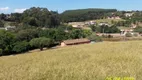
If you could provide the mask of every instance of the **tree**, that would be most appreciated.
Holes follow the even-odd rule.
[[[21,41],[23,42],[17,42],[12,45],[14,45],[13,50],[14,53],[19,53],[28,51],[30,47],[29,43],[25,41]]]
[[[13,46],[13,43],[17,40],[15,38],[15,34],[14,33],[2,30],[0,30],[0,49],[2,49],[3,53],[3,55],[7,55],[11,54]]]
[[[90,30],[83,30],[83,33],[84,37],[87,37],[91,35],[92,33],[92,31]]]
[[[88,26],[93,30],[91,31],[97,32],[97,26],[91,25],[92,26]]]
[[[70,33],[70,37],[73,39],[85,38],[84,37],[84,35],[82,30],[80,29],[76,29],[72,30],[72,32]]]
[[[136,32],[142,33],[142,27],[138,27],[133,30]]]
[[[24,30],[21,30],[18,32],[16,37],[18,41],[25,41],[23,40],[28,41],[29,41],[34,38],[38,38],[39,34],[40,31],[37,29],[28,29]]]
[[[113,26],[110,27],[108,33],[120,33],[120,31],[117,27],[113,25]]]
[[[49,38],[42,37],[38,38],[35,38],[30,41],[30,45],[33,47],[34,47],[38,48],[42,51],[44,47],[48,47],[46,48],[50,47],[51,44],[53,44],[53,41]]]
[[[20,23],[21,19],[20,21],[22,14],[23,13],[11,13],[11,21],[13,21],[19,23]]]
[[[45,27],[50,28],[58,26],[60,24],[60,20],[58,12],[50,11],[46,8],[33,7],[29,9],[28,9],[25,11],[24,12],[22,15],[21,20],[21,22],[25,23],[23,24],[28,24],[32,26],[41,27]]]
[[[0,20],[0,27],[4,27],[4,23]]]
[[[0,15],[0,20],[5,20],[6,19],[6,15],[3,13],[1,14]]]

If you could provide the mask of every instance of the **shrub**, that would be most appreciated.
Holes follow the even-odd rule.
[[[101,37],[97,36],[96,34],[93,34],[89,36],[88,39],[92,41],[98,42],[102,41]]]
[[[128,33],[125,34],[126,37],[132,37],[132,34],[128,32]]]

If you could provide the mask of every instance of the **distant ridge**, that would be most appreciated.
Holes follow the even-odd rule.
[[[95,19],[102,19],[104,16],[105,18],[108,13],[117,12],[117,9],[108,9],[94,8],[89,8],[87,9],[82,9],[68,10],[64,11],[61,15],[63,23],[64,22],[72,22],[83,21]]]

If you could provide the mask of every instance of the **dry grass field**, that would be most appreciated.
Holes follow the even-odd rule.
[[[106,80],[107,77],[118,77],[122,78],[127,77],[132,77],[136,79],[134,80],[142,80],[142,41],[129,41],[127,42],[105,42],[93,44],[89,44],[73,46],[66,47],[55,49],[48,50],[40,52],[36,52],[32,53],[13,56],[8,56],[0,57],[0,80]],[[108,80],[113,80],[111,79],[110,79]]]

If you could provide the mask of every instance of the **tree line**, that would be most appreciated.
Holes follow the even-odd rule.
[[[75,29],[71,27],[67,27],[66,29],[66,26],[59,26],[61,27],[47,29],[35,28],[37,27],[33,28],[19,29],[14,31],[10,31],[0,30],[0,55],[9,55],[13,54],[26,52],[30,50],[37,49],[43,50],[44,46],[46,48],[50,48],[54,46],[59,45],[61,41],[69,39],[72,39],[85,38],[91,35],[93,33],[89,30]]]

